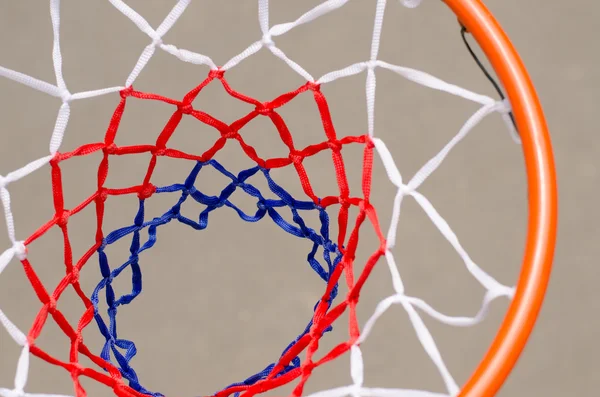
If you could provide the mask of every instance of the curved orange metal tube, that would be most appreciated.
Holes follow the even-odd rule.
[[[529,203],[528,226],[525,252],[514,298],[499,330],[487,353],[460,392],[461,397],[481,397],[494,396],[511,371],[524,347],[532,330],[542,304],[551,272],[555,244],[557,223],[557,192],[555,168],[550,138],[541,106],[532,83],[520,58],[509,39],[495,19],[480,0],[444,0],[447,5],[476,40],[486,55],[506,90],[521,137],[527,175]]]

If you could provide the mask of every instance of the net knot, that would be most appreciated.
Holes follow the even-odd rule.
[[[257,207],[261,210],[266,210],[269,208],[265,205],[267,204],[262,199],[257,202]]]
[[[510,102],[506,99],[503,100],[497,102],[498,109],[499,107],[498,112],[502,114],[509,114],[512,112],[512,108]]]
[[[225,72],[224,70],[216,69],[211,69],[209,72],[209,78],[215,79],[221,79],[223,76]]]
[[[229,129],[222,133],[222,137],[223,137],[227,139],[233,139],[237,138],[238,134],[237,130]]]
[[[50,166],[54,167],[58,165],[63,159],[63,154],[58,151],[57,151],[49,162]]]
[[[153,184],[149,183],[142,187],[138,193],[138,198],[142,200],[143,200],[150,197],[155,193],[156,189],[156,188]]]
[[[52,313],[56,312],[56,307],[57,303],[55,298],[53,297],[55,296],[50,295],[48,298],[48,302],[46,303],[48,310],[48,312]]]
[[[316,366],[316,364],[312,361],[306,361],[302,366],[302,373],[305,374],[310,374]],[[317,332],[316,334],[318,334]]]
[[[161,46],[163,44],[163,40],[162,39],[159,35],[156,34],[151,37],[152,39],[152,45],[155,47]]]
[[[267,115],[273,112],[273,108],[268,105],[270,104],[266,103],[264,104],[260,104],[255,107],[255,111],[259,114],[263,115]]]
[[[153,155],[158,157],[160,156],[164,156],[166,153],[167,148],[162,147],[160,148],[156,147],[152,149],[151,152]]]
[[[117,149],[117,145],[113,142],[106,146],[105,145],[104,152],[107,154],[111,155],[116,153]]]
[[[335,244],[336,243],[334,243],[330,241],[325,241],[324,243],[324,247],[328,250],[332,252],[335,252],[337,248]]]
[[[133,92],[133,86],[131,85],[119,91],[119,93],[122,99],[124,99],[131,95]]]
[[[83,343],[83,337],[82,333],[78,332],[80,333],[76,333],[74,342],[78,342],[76,343],[81,344]],[[83,368],[82,366],[81,368]]]
[[[341,207],[346,209],[350,207],[351,204],[347,197],[340,196],[338,199],[338,203],[339,203]]]
[[[377,61],[375,60],[370,60],[366,62],[366,65],[369,70],[373,70],[375,69],[377,65]]]
[[[194,109],[193,108],[191,103],[185,103],[187,104],[182,103],[177,105],[178,109],[181,113],[189,115],[190,114],[191,114]]]
[[[273,47],[275,44],[270,33],[268,33],[268,32],[264,34],[261,41],[264,46],[268,48]]]
[[[337,140],[333,141],[329,141],[327,142],[327,146],[335,152],[340,152],[342,148],[342,144]]]
[[[77,378],[78,377],[84,372],[84,368],[80,363],[74,362],[76,363],[71,363],[71,367],[70,372],[72,376]]]
[[[377,253],[378,256],[385,256],[387,251],[387,240],[384,239],[381,243]]]
[[[69,217],[70,217],[70,211],[66,210],[63,210],[61,213],[56,215],[56,224],[61,228],[65,227],[67,225]]]
[[[67,103],[71,101],[72,97],[71,93],[65,88],[60,91],[60,96],[63,102],[63,103]]]
[[[354,304],[358,303],[359,299],[360,289],[356,288],[353,288],[348,294],[346,298],[347,302],[350,304]]]
[[[103,202],[107,200],[108,196],[108,192],[106,188],[101,188],[98,192],[97,199],[101,202]]]
[[[71,271],[70,274],[70,280],[71,284],[74,284],[79,281],[80,273],[79,268],[76,266],[74,266]]]
[[[242,188],[247,185],[246,184],[245,182],[237,179],[236,179],[231,183],[237,188]]]
[[[364,212],[372,211],[373,210],[373,206],[372,205],[368,199],[361,199],[359,203],[358,204],[359,209]]]
[[[306,86],[309,90],[317,92],[320,91],[320,87],[321,85],[319,83],[311,81],[308,81],[306,84]]]
[[[20,260],[22,261],[26,259],[27,253],[27,248],[24,243],[23,241],[16,241],[13,243],[13,247],[12,247],[16,257]]]
[[[299,152],[295,150],[293,151],[291,151],[289,155],[289,159],[295,164],[300,164],[303,160],[303,155]]]
[[[402,183],[398,185],[398,187],[399,191],[404,195],[410,195],[414,192],[414,188],[408,184],[404,184]]]

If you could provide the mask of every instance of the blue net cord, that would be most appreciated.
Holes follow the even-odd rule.
[[[224,206],[233,209],[245,222],[256,222],[268,216],[284,231],[294,236],[312,241],[312,248],[307,256],[308,264],[326,284],[341,259],[342,255],[336,244],[329,239],[329,218],[324,208],[313,202],[296,200],[272,179],[267,169],[258,166],[242,171],[236,176],[228,171],[214,159],[206,162],[197,162],[184,183],[156,188],[155,194],[181,192],[178,202],[161,216],[145,221],[144,211],[146,199],[139,199],[139,207],[132,225],[118,229],[106,235],[98,251],[100,271],[103,278],[96,287],[91,298],[94,309],[94,316],[100,330],[106,341],[100,355],[105,360],[115,364],[133,389],[145,394],[158,397],[164,395],[146,389],[141,384],[131,362],[137,353],[135,343],[127,339],[120,339],[117,335],[117,325],[116,318],[119,306],[130,304],[142,291],[142,274],[139,261],[141,253],[153,247],[157,240],[157,230],[159,226],[169,223],[174,219],[197,230],[204,230],[208,225],[208,217],[211,212]],[[194,185],[200,171],[206,167],[211,167],[232,181],[216,196],[207,195],[196,189]],[[118,267],[111,270],[106,250],[108,246],[130,235],[131,240],[129,259]],[[253,214],[247,214],[228,199],[237,189],[257,199],[257,211]],[[132,291],[117,298],[112,283],[128,267],[132,271]],[[247,181],[250,177],[261,174],[265,177],[270,190],[279,199],[266,199],[258,189]],[[199,215],[197,221],[184,216],[181,212],[181,207],[190,197],[194,201],[205,206]],[[242,381],[228,386],[251,385],[267,377],[276,364],[272,362],[262,370]],[[321,225],[318,232],[307,226],[301,215],[304,211],[318,211]],[[108,307],[108,326],[99,310],[100,293],[105,290],[105,300]],[[301,362],[299,357],[295,357],[275,377],[280,376],[300,366]],[[282,352],[282,356],[301,338],[311,330],[312,318],[305,328]],[[279,213],[282,209],[290,209],[292,216],[293,224],[285,220]],[[338,288],[336,283],[327,302],[328,309],[337,295]],[[141,234],[147,229],[147,240],[142,244]],[[322,251],[322,262],[316,259],[319,247]],[[332,331],[330,326],[324,332]],[[327,264],[325,269],[321,263]]]

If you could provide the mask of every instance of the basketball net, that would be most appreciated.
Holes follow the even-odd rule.
[[[8,266],[21,265],[42,305],[29,330],[19,330],[0,309],[0,322],[23,351],[17,361],[15,383],[0,389],[0,397],[55,396],[50,389],[46,395],[25,393],[31,355],[69,372],[76,397],[87,395],[79,380],[83,376],[104,384],[117,396],[162,395],[146,389],[134,370],[135,343],[116,337],[117,308],[133,302],[141,289],[139,254],[152,248],[157,238],[157,229],[168,222],[179,222],[195,229],[206,229],[211,212],[228,207],[249,223],[268,218],[288,233],[313,244],[307,262],[324,282],[324,293],[316,299],[313,317],[303,331],[284,349],[280,357],[253,375],[218,391],[215,396],[248,396],[265,393],[277,395],[277,387],[296,381],[293,396],[302,396],[305,383],[320,366],[339,357],[349,355],[352,384],[322,391],[312,396],[430,396],[457,395],[460,390],[423,320],[424,315],[453,327],[470,327],[482,321],[495,298],[513,298],[514,287],[501,284],[472,260],[449,225],[426,196],[419,192],[420,185],[440,166],[448,154],[483,118],[499,113],[516,142],[519,138],[509,117],[510,103],[464,89],[416,69],[390,64],[378,58],[386,1],[377,0],[370,55],[365,53],[365,60],[315,78],[276,45],[279,37],[345,5],[349,0],[326,0],[291,22],[269,26],[269,0],[259,0],[258,22],[263,35],[220,67],[209,56],[182,49],[162,39],[176,23],[192,0],[179,0],[156,29],[122,0],[109,0],[112,5],[148,36],[149,41],[123,85],[73,93],[68,89],[68,76],[63,76],[60,40],[60,0],[49,1],[54,36],[52,54],[56,81],[51,83],[0,66],[0,75],[61,100],[55,125],[50,138],[48,154],[0,177],[0,192],[11,246],[0,256],[0,273]],[[401,174],[386,143],[377,136],[374,120],[377,72],[383,68],[417,84],[477,103],[478,109],[446,145],[408,180]],[[414,199],[460,257],[473,278],[484,288],[480,310],[473,316],[454,317],[440,312],[420,297],[407,295],[393,252],[403,200]],[[423,348],[439,372],[447,389],[444,394],[405,389],[372,388],[364,386],[362,345],[380,319],[393,304],[403,307]],[[227,81],[228,72],[259,51],[269,51],[307,82],[265,103],[237,91]],[[32,173],[50,170],[55,214],[26,239],[18,235],[11,209],[9,186]],[[207,67],[206,78],[181,99],[135,90],[135,82],[157,51],[164,51],[182,61]],[[332,81],[364,73],[366,81],[367,134],[338,138],[322,88]],[[66,152],[59,151],[69,122],[71,103],[99,96],[115,97],[115,109],[103,139]],[[154,101],[172,109],[172,116],[153,145],[118,146],[115,142],[122,116],[131,101]],[[28,258],[28,245],[44,237],[51,228],[59,228],[64,236],[66,273],[58,285],[43,285]],[[61,172],[63,161],[102,152],[97,174],[97,190],[77,206],[66,209],[64,205]],[[312,97],[322,120],[323,140],[306,147],[296,147],[291,130],[277,111],[302,94]],[[231,97],[255,107],[230,125],[191,105],[198,94],[209,84],[221,85]],[[134,186],[111,188],[105,186],[111,157],[141,153],[152,155],[145,178]],[[287,157],[263,158],[244,139],[244,127],[255,118],[269,118],[289,152]],[[375,264],[388,267],[393,291],[375,307],[372,316],[360,326],[355,311],[362,290]],[[184,117],[218,130],[219,138],[203,153],[186,152],[169,147],[169,140]],[[378,156],[397,195],[389,201],[393,209],[387,232],[382,231],[377,212],[370,201],[374,157]],[[68,221],[89,205],[95,207],[97,218],[96,238],[81,258],[71,256]],[[338,182],[334,196],[317,197],[302,161],[320,152],[329,152]],[[140,204],[132,222],[112,231],[102,227],[106,203],[125,195],[137,195]],[[70,340],[69,361],[62,361],[46,353],[36,342],[47,321],[55,321]],[[163,156],[190,162],[190,175],[167,186],[155,186],[152,182],[153,169]],[[362,192],[350,192],[342,153],[348,145],[361,146],[363,154]],[[360,227],[370,224],[377,233],[379,245],[359,272],[353,271]],[[348,338],[315,360],[319,342],[344,311],[349,315]],[[238,145],[256,167],[234,173],[213,158],[226,145]],[[77,324],[71,324],[56,306],[66,288],[73,288],[86,307]],[[218,196],[211,196],[194,184],[198,174],[210,167],[230,180]],[[155,195],[167,192],[179,194],[179,199],[159,217],[145,218],[144,203]],[[293,197],[269,170],[293,166],[306,197]],[[81,288],[79,273],[98,262],[103,275],[92,295]],[[127,267],[135,274],[131,294],[116,297],[111,283]],[[102,351],[90,351],[81,335],[85,327],[97,325],[106,342]],[[131,254],[124,264],[112,262],[106,248],[122,238],[129,241]],[[235,190],[250,196],[258,204],[256,213],[245,213],[228,199]],[[186,200],[198,202],[203,209],[198,219],[188,219],[179,210]],[[248,181],[251,176],[266,179],[272,199]],[[309,210],[319,214],[320,228],[310,228],[302,218]],[[326,208],[337,207],[337,218],[330,223]],[[338,297],[338,284],[345,281],[349,294]],[[87,356],[96,367],[80,365],[81,354]],[[417,7],[421,0],[404,0],[405,7]],[[280,215],[284,210],[293,213],[292,223]],[[348,217],[351,207],[359,211],[355,220]],[[107,302],[108,312],[98,309],[101,299]]]

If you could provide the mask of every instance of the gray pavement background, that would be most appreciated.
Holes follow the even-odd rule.
[[[244,223],[231,211],[223,210],[212,213],[207,231],[195,232],[177,223],[160,227],[158,244],[143,259],[144,293],[118,315],[120,337],[134,339],[139,352],[133,363],[144,386],[172,397],[212,393],[259,370],[272,361],[307,322],[323,285],[305,263],[308,245],[288,236],[267,219],[255,224]],[[503,396],[593,396],[597,391],[600,291],[598,210],[600,140],[596,137],[600,53],[593,39],[599,36],[600,4],[592,1],[490,0],[486,2],[518,48],[537,87],[552,133],[560,186],[560,226],[555,266],[546,302],[528,347],[499,395]],[[513,284],[517,277],[523,245],[526,213],[524,172],[520,150],[510,139],[498,116],[487,118],[452,154],[421,190],[452,226],[475,261],[501,282]],[[149,39],[106,1],[63,0],[61,33],[65,80],[72,92],[122,84]],[[382,70],[377,74],[376,134],[386,142],[406,179],[445,144],[476,109],[472,104],[412,84]],[[379,59],[423,70],[474,91],[495,94],[462,45],[455,19],[439,1],[424,1],[421,7],[410,11],[395,1],[388,2]],[[395,254],[409,292],[449,315],[474,315],[484,292],[465,270],[461,261],[413,201],[408,199],[403,208]],[[315,76],[368,58],[375,1],[353,1],[343,8],[276,40],[278,47]],[[392,307],[363,346],[367,386],[408,387],[444,391],[441,379],[418,343],[404,310]],[[194,1],[163,41],[208,55],[220,65],[260,36],[256,1]],[[59,104],[56,99],[0,78],[0,175],[45,154]],[[0,65],[54,82],[51,57],[52,34],[47,2],[1,1],[0,10]],[[454,329],[425,318],[451,371],[459,383],[465,381],[488,347],[508,304],[499,300],[483,324],[470,329]],[[264,49],[226,75],[233,89],[265,101],[304,83],[282,62]],[[53,216],[49,166],[10,186],[18,238],[24,238]],[[179,98],[206,77],[207,68],[183,63],[159,50],[135,84],[136,89]],[[363,74],[323,86],[339,136],[355,135],[367,132]],[[101,140],[119,97],[115,94],[74,103],[62,150]],[[12,262],[0,277],[0,307],[23,330],[28,330],[40,305],[18,262]],[[153,143],[173,108],[145,101],[129,101],[116,144]],[[30,246],[29,259],[45,285],[52,290],[64,274],[62,237],[56,227]],[[68,160],[62,165],[66,207],[71,208],[93,193],[100,154]],[[324,139],[311,96],[303,95],[281,110],[299,148]],[[72,394],[72,383],[67,372],[33,357],[27,391]],[[194,103],[221,120],[234,121],[249,109],[227,96],[218,84],[211,84]],[[150,156],[138,155],[112,158],[107,186],[129,186],[141,182]],[[364,323],[379,300],[393,292],[384,261],[380,261],[367,285],[359,306],[359,321]],[[213,132],[185,119],[170,142],[177,148],[201,152],[215,138]],[[350,383],[347,355],[317,370],[306,388],[307,392]],[[68,222],[75,257],[81,256],[94,240],[94,211],[91,206]],[[249,125],[244,135],[265,157],[284,153],[273,128],[262,119]],[[333,168],[327,154],[307,160],[306,166],[317,195],[336,194]],[[383,229],[388,228],[394,191],[376,158],[373,197]],[[104,231],[130,224],[138,205],[135,197],[108,199]],[[11,387],[19,351],[6,332],[0,330],[0,386]],[[69,341],[50,319],[37,344],[59,359],[68,360]],[[153,181],[158,185],[183,181],[190,169],[189,162],[160,159]],[[271,24],[292,20],[319,1],[271,1]],[[174,1],[127,1],[155,27],[162,21]],[[67,290],[57,305],[74,325],[85,308],[72,290]],[[344,151],[352,190],[360,188],[361,152],[349,147]],[[251,165],[238,148],[229,145],[216,158],[236,172]],[[373,231],[365,225],[356,262],[358,267],[377,246]],[[89,294],[100,279],[95,256],[82,271],[82,285]],[[292,171],[273,171],[274,178],[301,198],[301,189]],[[346,337],[344,315],[332,333],[323,338],[322,351]],[[159,215],[175,198],[158,196],[148,201],[147,216]],[[226,180],[213,173],[202,174],[200,181],[213,195]],[[97,353],[102,345],[93,321],[83,334],[88,346]],[[86,378],[81,379],[90,396],[109,396],[110,391]],[[111,258],[127,258],[127,245],[116,243]],[[253,202],[241,195],[233,197],[243,208],[252,209]],[[128,280],[118,280],[116,290],[126,292]],[[193,217],[198,209],[188,205],[183,211]],[[2,226],[0,241],[9,242]]]

